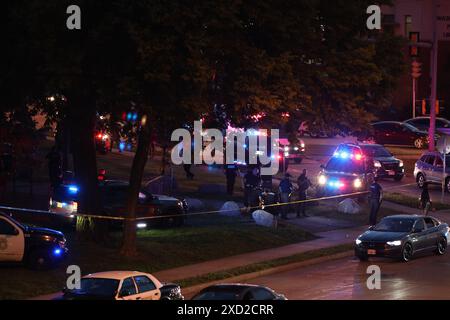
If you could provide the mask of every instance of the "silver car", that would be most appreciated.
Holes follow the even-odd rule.
[[[446,161],[445,176],[444,174],[443,165],[444,161],[443,159],[443,155],[438,152],[425,152],[415,164],[414,172],[414,176],[419,187],[422,188],[425,182],[436,184],[442,184],[444,178],[445,184],[445,188],[446,192],[450,192],[450,155],[446,155]]]

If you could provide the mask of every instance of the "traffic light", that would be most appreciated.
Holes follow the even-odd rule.
[[[422,63],[418,63],[420,62],[414,60],[412,63],[412,74],[411,72],[412,77],[416,79],[420,77],[421,75],[421,67]]]
[[[409,36],[410,40],[410,56],[413,57],[418,57],[419,55],[418,45],[414,45],[419,42],[419,32],[410,32]]]

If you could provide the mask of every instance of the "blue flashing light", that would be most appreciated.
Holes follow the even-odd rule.
[[[120,142],[119,144],[119,148],[122,152],[125,148],[125,143],[124,142]]]
[[[137,113],[134,113],[132,116],[132,120],[135,121],[137,120]]]
[[[340,155],[341,158],[345,159],[349,157],[349,154],[346,152],[341,152]]]
[[[54,248],[53,254],[56,256],[60,256],[62,254],[62,250],[60,248],[56,248],[55,250]]]
[[[247,149],[245,148],[247,148],[247,144],[243,144],[243,148]]]
[[[127,119],[128,121],[132,119],[132,113],[128,113],[127,115]]]
[[[79,190],[79,188],[78,187],[74,185],[70,185],[69,187],[68,185],[68,190],[70,194],[77,194]]]
[[[128,144],[127,147],[127,148],[130,152],[132,149],[132,144]]]

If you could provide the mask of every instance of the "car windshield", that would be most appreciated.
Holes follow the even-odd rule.
[[[364,172],[364,165],[363,161],[359,160],[345,159],[334,157],[329,160],[329,161],[326,166],[326,170],[328,171],[332,171],[348,173],[355,173],[360,174]]]
[[[195,300],[237,300],[239,295],[235,292],[222,290],[208,290],[210,291],[205,291],[200,293],[192,299]]]
[[[409,232],[412,230],[415,220],[416,219],[410,218],[386,218],[382,220],[371,230],[377,231],[386,232]]]
[[[372,157],[391,157],[392,155],[388,150],[381,146],[367,146],[363,147],[363,150],[366,155]]]
[[[83,295],[107,296],[111,297],[115,295],[118,289],[119,284],[119,280],[114,279],[96,278],[82,278],[80,284],[80,289],[76,289],[69,291],[72,293]]]

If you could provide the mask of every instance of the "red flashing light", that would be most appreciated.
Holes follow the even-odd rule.
[[[102,139],[103,135],[101,133],[97,135],[98,140],[99,139]]]
[[[355,157],[356,160],[361,160],[362,159],[362,155],[360,154],[356,154]]]
[[[280,155],[278,155],[278,159],[281,159],[283,157]]]

